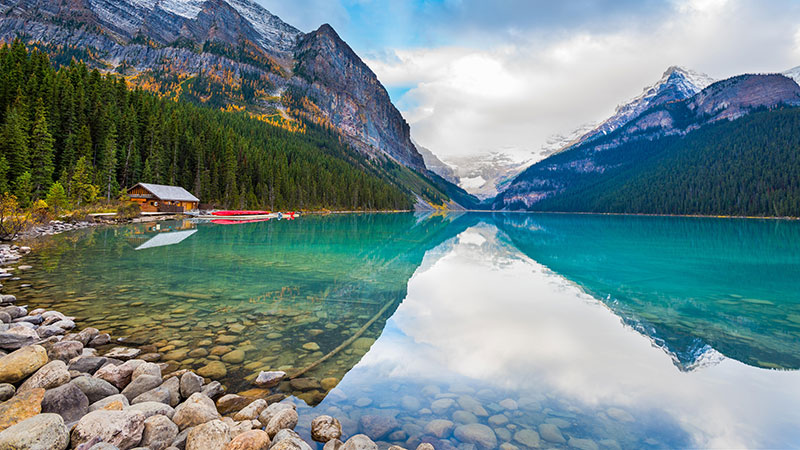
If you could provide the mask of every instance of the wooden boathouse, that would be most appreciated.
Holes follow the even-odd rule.
[[[176,213],[198,209],[199,199],[183,188],[178,186],[173,186],[144,183],[139,183],[127,190],[130,201],[138,203],[142,212],[169,212]]]

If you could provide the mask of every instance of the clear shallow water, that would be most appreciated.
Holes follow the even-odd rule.
[[[97,327],[162,352],[174,367],[198,368],[236,348],[245,351],[242,362],[227,362],[225,382],[233,393],[249,389],[249,378],[262,369],[296,369],[308,366],[374,321],[352,344],[307,374],[334,389],[299,390],[287,383],[278,388],[300,405],[302,433],[313,417],[326,412],[342,420],[346,435],[367,431],[383,442],[413,447],[420,441],[431,441],[439,448],[471,448],[464,433],[437,433],[428,426],[434,419],[487,424],[497,445],[595,448],[800,447],[800,373],[800,222],[631,217],[472,214],[424,217],[407,214],[311,217],[293,221],[222,226],[210,224],[161,223],[161,233],[137,226],[91,230],[54,238],[24,262],[35,265],[6,290],[21,292],[31,306],[50,305]],[[200,347],[212,353],[203,357],[187,354]]]

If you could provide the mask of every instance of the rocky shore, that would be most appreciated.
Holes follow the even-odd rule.
[[[293,430],[299,421],[296,406],[280,394],[264,398],[255,398],[225,393],[225,387],[217,381],[186,369],[171,371],[167,364],[148,361],[139,348],[116,345],[113,337],[92,327],[79,329],[73,318],[56,311],[39,308],[29,311],[27,306],[21,306],[14,295],[0,295],[0,449],[76,449],[87,450],[132,449],[240,450],[253,449],[306,450],[321,447],[326,450],[378,450],[378,445],[365,435],[358,434],[342,442],[342,425],[336,418],[326,415],[317,416],[311,423],[311,438],[319,444],[306,442]],[[253,384],[262,389],[274,388],[287,377],[283,371],[260,372]],[[0,254],[3,264],[17,262],[30,248],[13,245],[2,245]],[[2,268],[0,277],[14,277],[12,269]],[[430,443],[418,445],[417,450],[434,449]]]

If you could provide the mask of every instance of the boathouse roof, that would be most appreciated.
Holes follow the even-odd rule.
[[[199,202],[199,199],[183,188],[178,186],[173,186],[145,183],[136,183],[138,184],[128,189],[128,191],[133,190],[136,186],[140,186],[151,193],[154,196],[160,200],[165,201]]]

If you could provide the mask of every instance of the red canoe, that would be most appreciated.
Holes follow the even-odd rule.
[[[265,219],[243,220],[239,220],[217,219],[212,219],[211,223],[219,225],[235,225],[248,223],[252,223],[269,221],[271,219]]]
[[[222,211],[216,211],[212,212],[212,215],[219,216],[239,216],[246,215],[244,216],[257,215],[263,215],[270,214],[270,211],[260,211],[238,210],[226,210]]]

